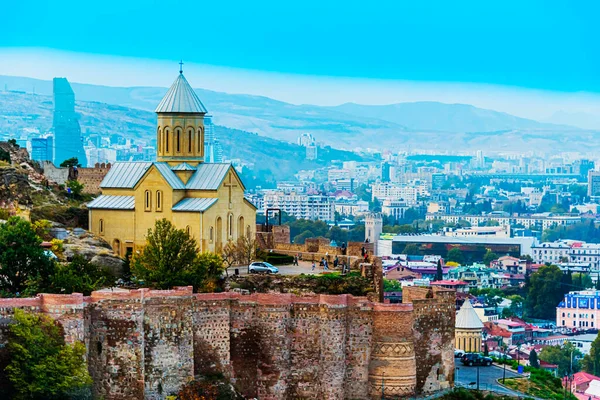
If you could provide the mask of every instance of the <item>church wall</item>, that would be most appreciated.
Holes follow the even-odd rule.
[[[94,209],[89,212],[90,231],[102,238],[110,245],[113,246],[113,251],[118,251],[120,255],[124,255],[127,246],[132,246],[135,239],[135,211],[131,210],[114,210]],[[100,233],[100,220],[103,219],[104,233]],[[114,240],[117,239],[120,243],[119,250],[115,247],[119,245]]]
[[[183,159],[187,158],[200,157],[204,157],[204,128],[203,115],[193,115],[195,116],[186,115],[160,114],[158,117],[158,126],[157,135],[159,129],[163,134],[161,144],[157,150],[158,156],[158,161],[167,161],[174,160],[177,165],[177,158]],[[193,153],[188,153],[188,144],[187,133],[189,127],[194,127],[194,132],[193,139],[195,143],[192,147]],[[181,127],[182,137],[181,144],[179,153],[176,152],[175,129]],[[166,152],[164,131],[168,129],[170,133],[169,151]],[[201,137],[199,138],[201,145],[198,150],[198,130],[201,129]],[[157,137],[157,144],[161,138]]]
[[[186,230],[189,226],[190,235],[197,240],[200,248],[201,232],[201,213],[197,212],[172,212],[172,222],[177,228]]]

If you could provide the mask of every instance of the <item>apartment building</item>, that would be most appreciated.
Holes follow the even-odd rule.
[[[598,269],[600,266],[600,244],[595,244],[571,240],[561,240],[554,242],[545,242],[532,246],[532,257],[535,263],[555,263],[588,264],[590,269]]]
[[[520,225],[526,228],[536,228],[544,230],[556,226],[566,226],[578,223],[582,221],[581,216],[561,215],[553,215],[549,213],[538,214],[534,214],[527,216],[510,216],[505,213],[492,213],[483,215],[451,214],[440,214],[428,213],[425,220],[442,220],[447,223],[456,223],[460,221],[467,221],[473,226],[483,225],[490,221],[497,221],[500,226],[511,226]]]
[[[265,211],[268,208],[278,208],[289,214],[301,219],[319,220],[326,221],[333,221],[335,214],[335,203],[333,198],[323,195],[313,195],[294,193],[286,193],[278,191],[266,192],[263,198],[263,206]]]

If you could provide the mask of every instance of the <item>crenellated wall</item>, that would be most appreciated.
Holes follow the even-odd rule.
[[[100,291],[86,297],[79,295],[43,295],[30,299],[0,299],[0,342],[5,340],[3,333],[16,307],[48,313],[64,326],[68,341],[85,341],[90,373],[94,381],[94,394],[107,400],[128,399],[163,399],[176,391],[194,376],[220,372],[225,374],[246,397],[265,399],[372,399],[381,397],[382,382],[387,396],[408,396],[445,387],[453,381],[446,353],[453,345],[454,334],[447,332],[446,313],[454,303],[453,292],[415,292],[407,295],[416,304],[381,304],[348,295],[333,296],[321,295],[300,297],[290,294],[264,294],[242,295],[237,293],[193,294],[190,286],[169,291],[138,290]]]

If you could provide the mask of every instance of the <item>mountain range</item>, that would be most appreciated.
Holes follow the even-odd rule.
[[[509,114],[475,107],[470,105],[433,102],[402,103],[389,105],[364,105],[349,103],[331,107],[308,105],[296,105],[261,96],[222,93],[203,89],[196,89],[198,95],[213,116],[216,124],[287,142],[294,142],[301,133],[309,132],[325,145],[343,149],[370,148],[397,150],[468,150],[479,149],[488,151],[530,148],[541,151],[573,150],[590,139],[596,140],[599,133],[561,124],[555,124],[517,117]],[[152,112],[168,88],[156,87],[114,87],[72,83],[78,101],[96,102]],[[35,92],[44,95],[52,95],[52,82],[20,77],[0,76],[0,87],[13,91]]]

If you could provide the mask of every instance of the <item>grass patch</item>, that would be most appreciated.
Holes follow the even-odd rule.
[[[551,400],[563,400],[565,397],[565,393],[559,378],[553,376],[550,372],[539,369],[531,369],[531,374],[530,379],[524,378],[510,378],[505,380],[504,385],[511,389],[528,395]],[[567,400],[577,400],[575,396],[567,392]]]

